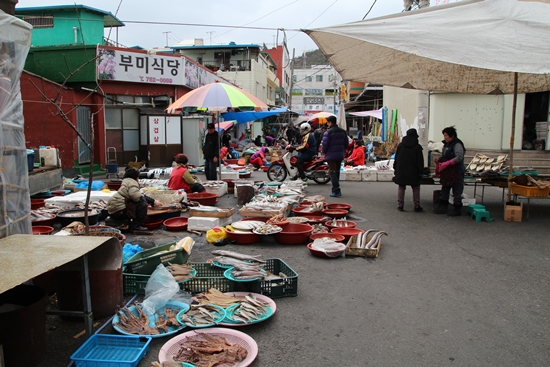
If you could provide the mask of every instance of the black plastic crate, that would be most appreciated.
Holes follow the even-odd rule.
[[[275,279],[271,280],[262,280],[251,282],[235,282],[235,291],[244,291],[262,294],[271,298],[293,297],[297,296],[298,284],[298,274],[281,259],[266,259],[265,270],[270,272],[277,277],[281,273],[285,274],[286,278]]]
[[[193,294],[205,292],[210,288],[215,288],[223,292],[227,292],[234,291],[234,282],[224,277],[223,273],[226,269],[216,267],[208,263],[189,263],[197,272],[196,277],[180,284],[180,288]],[[123,285],[124,293],[135,294],[145,294],[145,287],[150,277],[150,275],[123,273]]]

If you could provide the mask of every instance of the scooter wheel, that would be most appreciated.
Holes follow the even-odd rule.
[[[275,181],[282,182],[286,179],[287,175],[287,171],[286,170],[283,166],[279,165],[271,165],[268,170],[267,172],[267,176],[270,181]]]

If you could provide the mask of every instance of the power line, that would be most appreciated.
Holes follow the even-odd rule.
[[[373,3],[368,11],[362,19],[363,20],[365,19],[372,9],[375,4],[376,4],[377,0],[374,0]]]
[[[136,21],[132,20],[126,21],[125,19],[124,23],[141,24],[162,25],[185,26],[208,27],[229,28],[242,29],[263,30],[267,30],[271,31],[276,30],[281,28],[261,27],[237,26],[226,25],[212,24],[185,23],[173,22],[166,22],[144,21]],[[301,29],[284,29],[290,31],[301,32]]]

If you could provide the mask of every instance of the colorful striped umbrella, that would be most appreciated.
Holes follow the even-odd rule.
[[[327,119],[329,116],[333,116],[335,117],[337,116],[332,113],[326,112],[321,112],[313,114],[309,117],[308,122],[313,123],[325,124],[327,123]]]
[[[248,92],[232,85],[218,82],[213,82],[198,88],[186,94],[166,108],[170,114],[187,107],[206,108],[211,112],[226,112],[228,108],[238,108],[243,110],[268,111],[268,105]]]

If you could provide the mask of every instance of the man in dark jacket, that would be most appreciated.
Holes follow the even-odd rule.
[[[412,128],[407,131],[406,135],[398,146],[395,155],[395,159],[393,167],[395,171],[393,180],[398,186],[398,210],[403,212],[405,191],[407,185],[411,186],[413,193],[414,212],[422,212],[423,209],[420,205],[420,182],[423,172],[424,165],[423,150],[418,141],[418,134],[416,129]]]
[[[324,133],[326,130],[326,124],[322,124],[324,125],[320,125],[317,129],[314,130],[314,136],[316,140],[316,153],[320,152],[319,151],[319,148],[321,144]]]
[[[295,141],[295,131],[294,127],[291,122],[291,124],[287,127],[286,134],[286,136],[289,144],[293,144]]]
[[[207,180],[217,180],[217,175],[216,170],[218,165],[220,148],[219,147],[219,133],[215,130],[215,126],[212,122],[207,125],[207,133],[204,140],[203,153],[205,161],[205,175]]]
[[[328,129],[324,134],[322,141],[322,151],[329,166],[329,173],[331,178],[332,190],[331,197],[342,197],[339,181],[341,164],[343,160],[348,143],[348,139],[346,131],[337,126],[337,122],[336,117],[330,115],[327,119]]]

